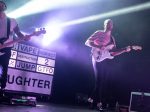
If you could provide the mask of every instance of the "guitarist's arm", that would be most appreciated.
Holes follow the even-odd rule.
[[[115,40],[113,36],[111,36],[111,41],[106,45],[108,46],[112,46],[110,48],[111,50],[116,49],[116,44]]]
[[[100,48],[100,50],[103,46],[102,45],[98,45],[94,43],[95,42],[91,40],[87,40],[85,44],[87,46],[96,48]]]
[[[100,31],[97,31],[95,32],[86,40],[85,45],[89,47],[102,48],[103,46],[95,43],[94,41],[98,38],[98,35],[100,35]]]
[[[22,39],[27,41],[30,40],[30,36],[26,35],[23,34],[20,30],[19,26],[17,25],[14,29],[15,34],[20,38],[22,38]]]
[[[129,47],[124,48],[114,51],[110,51],[110,53],[112,56],[116,56],[126,52],[130,52],[131,50],[131,46],[127,46]]]
[[[115,49],[116,48],[116,44],[115,40],[113,36],[111,36],[111,43],[109,43],[114,45],[115,46],[111,49]]]

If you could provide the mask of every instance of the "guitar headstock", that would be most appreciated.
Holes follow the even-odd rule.
[[[134,50],[142,50],[142,47],[140,46],[132,46],[130,47]]]
[[[125,51],[128,52],[132,51],[131,50],[131,46],[127,46],[126,48],[125,46]]]
[[[32,35],[38,36],[42,34],[45,34],[46,32],[45,28],[40,28],[39,30],[35,31],[34,31]]]

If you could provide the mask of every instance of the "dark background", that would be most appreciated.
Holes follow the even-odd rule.
[[[114,23],[114,28],[112,33],[116,40],[117,48],[121,48],[130,45],[139,45],[143,47],[142,51],[135,51],[128,53],[123,54],[113,59],[108,69],[110,76],[112,80],[112,87],[110,91],[113,97],[117,98],[122,104],[128,104],[130,99],[130,92],[135,91],[150,92],[150,55],[149,51],[150,47],[149,45],[150,39],[150,8],[145,10],[139,11],[131,13],[112,17],[107,17],[112,19]],[[67,31],[64,33],[63,37],[54,41],[47,49],[51,50],[56,51],[57,55],[55,73],[53,82],[53,86],[51,98],[56,102],[67,103],[75,103],[76,95],[80,93],[86,95],[89,93],[92,88],[93,84],[93,72],[91,60],[90,55],[90,48],[86,47],[84,44],[87,38],[94,32],[98,29],[103,29],[103,21],[108,18],[103,18],[98,20],[79,24],[66,27]],[[29,30],[33,27],[41,26],[41,22],[43,22],[48,16],[52,18],[61,12],[65,15],[70,16],[65,20],[67,21],[76,19],[96,14],[99,14],[126,7],[148,2],[148,0],[99,0],[99,2],[93,3],[86,5],[74,6],[52,10],[45,12],[23,17],[17,19],[19,25],[22,31],[32,32]],[[12,11],[25,4],[30,0],[5,0],[8,7],[8,12]],[[60,43],[66,44],[67,48],[62,54],[63,50],[59,51],[62,47]],[[34,46],[38,46],[31,42],[28,44],[33,44]]]

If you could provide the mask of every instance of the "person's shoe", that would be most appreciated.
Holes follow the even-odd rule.
[[[92,98],[88,98],[88,102],[91,103],[93,103],[93,99]]]
[[[102,102],[98,102],[100,103],[97,103],[97,108],[99,111],[103,111],[104,110],[102,104]]]
[[[92,98],[88,98],[87,103],[88,101],[89,109],[94,109],[94,105],[93,100]]]

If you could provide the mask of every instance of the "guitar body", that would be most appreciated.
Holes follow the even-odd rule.
[[[110,50],[112,46],[107,46],[106,48],[102,50],[103,49],[96,48],[92,48],[92,52],[91,50],[92,54],[93,57],[96,62],[100,62],[106,59],[113,59],[114,57],[114,55],[113,57],[109,51]]]

